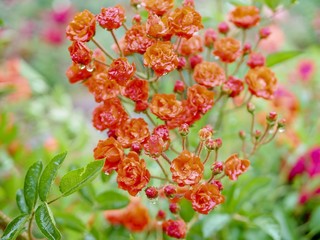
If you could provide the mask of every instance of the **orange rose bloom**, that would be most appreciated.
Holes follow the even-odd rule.
[[[198,32],[199,30],[203,28],[201,15],[193,8],[189,6],[185,6],[181,8],[176,8],[169,16],[169,22],[170,30],[176,35],[180,37],[183,37],[188,39],[192,37],[194,33]]]
[[[192,185],[196,184],[201,180],[203,175],[204,167],[199,157],[196,156],[187,150],[184,150],[178,157],[173,160],[170,167],[170,171],[172,172],[172,178],[179,186]]]
[[[136,68],[134,62],[132,65],[129,63],[127,58],[118,58],[112,62],[108,70],[108,78],[114,80],[120,85],[124,87],[128,80],[132,78],[135,72]]]
[[[148,97],[149,89],[149,85],[148,81],[139,79],[135,79],[131,80],[126,84],[124,92],[124,96],[125,96],[136,102],[139,101],[147,101]]]
[[[184,56],[188,56],[197,54],[203,51],[203,42],[201,36],[197,35],[195,35],[188,39],[182,38],[180,46],[178,50],[179,54]]]
[[[197,84],[190,87],[188,89],[187,95],[189,103],[197,107],[198,111],[199,111],[203,114],[204,114],[213,107],[214,101],[213,102],[214,96],[214,92],[212,91],[210,91],[205,87]]]
[[[172,35],[169,30],[168,21],[168,19],[166,15],[165,14],[162,18],[151,12],[150,11],[146,24],[146,30],[148,35],[155,38],[166,38],[171,36]]]
[[[146,52],[147,48],[151,46],[155,41],[154,39],[148,37],[146,32],[146,28],[145,25],[135,25],[125,33],[125,49],[126,49],[128,53],[138,53],[143,54]]]
[[[113,98],[109,100],[104,102],[105,103],[96,107],[93,113],[93,124],[95,128],[101,131],[102,131],[108,128],[113,129],[115,129],[119,127],[122,123],[128,119],[128,115],[124,109],[119,99],[117,98]]]
[[[195,66],[194,72],[193,76],[196,82],[206,87],[211,88],[216,86],[220,86],[226,79],[226,77],[224,71],[220,66],[213,62],[211,62],[203,61]]]
[[[181,219],[175,220],[170,219],[165,221],[162,224],[163,231],[169,236],[178,239],[182,239],[186,237],[187,230],[187,226],[185,222]]]
[[[97,102],[99,102],[107,100],[113,98],[117,97],[120,91],[119,85],[113,80],[109,79],[107,74],[105,73],[97,73],[99,74],[94,74],[86,83],[87,86],[90,92],[94,95],[96,103]]]
[[[66,29],[66,35],[68,39],[72,41],[76,41],[87,42],[91,40],[91,39],[95,34],[95,29],[96,25],[95,18],[94,14],[87,10],[84,10],[84,11],[77,14],[69,24]]]
[[[175,118],[182,110],[182,104],[180,101],[176,100],[176,95],[174,94],[154,94],[150,104],[150,108],[151,112],[161,119],[165,121],[168,120]]]
[[[87,65],[91,62],[92,56],[92,51],[82,42],[76,41],[75,40],[69,48],[68,48],[71,58],[74,63],[83,65]]]
[[[161,16],[171,9],[173,8],[174,4],[174,0],[163,0],[159,1],[155,0],[142,0],[142,4],[147,10],[156,14],[160,16]]]
[[[127,191],[130,195],[134,196],[144,188],[148,183],[150,179],[150,174],[146,167],[145,161],[143,159],[139,159],[139,155],[136,152],[130,151],[126,157],[118,164],[118,175],[117,177],[118,187],[122,189]]]
[[[233,154],[225,161],[224,168],[224,172],[226,176],[228,176],[230,180],[237,180],[238,176],[239,176],[248,169],[250,165],[250,161],[245,159],[246,160],[241,160],[239,159],[237,154]]]
[[[214,49],[213,54],[220,58],[220,59],[222,62],[231,63],[235,61],[241,54],[241,45],[239,41],[235,39],[230,37],[225,37],[227,38],[222,38],[215,41],[214,45]]]
[[[251,93],[258,97],[261,97],[267,99],[271,99],[273,96],[275,89],[276,91],[277,80],[275,75],[269,68],[262,66],[264,67],[258,67],[249,70],[245,77],[245,79]]]
[[[194,210],[202,214],[207,214],[216,206],[224,202],[224,197],[220,192],[218,188],[215,184],[205,183],[204,183],[193,186],[193,188],[186,193],[185,197],[191,201],[192,202],[192,206]]]
[[[119,28],[125,20],[125,12],[122,6],[118,5],[114,7],[104,8],[101,9],[101,13],[96,16],[97,21],[102,28],[109,30],[111,30]]]
[[[123,158],[124,156],[124,152],[122,147],[119,142],[112,137],[105,140],[99,140],[98,144],[94,150],[94,158],[97,159],[105,159],[105,161],[103,169],[104,172],[109,173],[113,170],[117,170],[118,169],[118,165]]]
[[[129,148],[134,143],[142,144],[149,136],[150,135],[148,127],[148,124],[141,118],[131,118],[133,119],[129,119],[123,123],[121,125],[116,131],[117,139],[124,148]]]
[[[146,228],[150,222],[150,217],[148,211],[148,209],[142,204],[140,199],[138,198],[132,198],[131,201],[128,206],[122,209],[112,210],[108,210],[103,213],[105,217],[111,224],[116,225],[120,224],[123,225],[129,230],[133,232],[140,232],[146,229]]]
[[[237,26],[237,27],[247,29],[252,27],[258,24],[260,20],[259,10],[257,7],[253,6],[238,6],[230,13],[230,17],[229,20]]]
[[[166,74],[172,71],[177,68],[178,64],[178,57],[174,50],[174,49],[173,45],[169,42],[164,42],[158,41],[151,46],[147,49],[145,54],[144,55],[144,65],[145,65],[152,68],[158,76],[161,76]]]
[[[75,83],[89,78],[92,76],[92,72],[87,71],[87,69],[86,68],[80,69],[79,65],[72,63],[71,67],[70,65],[66,72],[66,75],[69,80],[70,83]]]

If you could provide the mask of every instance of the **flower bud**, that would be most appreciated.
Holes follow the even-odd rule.
[[[185,85],[183,81],[179,80],[178,79],[175,83],[174,88],[174,92],[179,93],[183,93],[185,89]]]
[[[212,131],[206,127],[205,127],[201,129],[200,129],[198,133],[199,137],[200,137],[201,141],[203,141],[211,137],[212,135]]]
[[[147,110],[149,106],[148,102],[146,101],[136,101],[135,103],[135,107],[134,111],[137,112],[142,112]]]
[[[182,136],[187,136],[189,132],[189,125],[186,123],[184,123],[180,125],[179,130],[179,134]]]
[[[252,47],[250,43],[245,43],[242,50],[243,51],[243,55],[247,55],[247,54],[251,53],[251,51]]]
[[[190,62],[190,66],[193,70],[195,67],[195,66],[203,61],[203,57],[200,55],[193,55],[195,56],[191,56],[189,59]]]
[[[271,33],[270,28],[266,27],[265,28],[261,28],[259,31],[259,33],[260,39],[264,39],[268,37]]]
[[[229,31],[230,30],[228,24],[225,22],[221,22],[218,26],[218,31],[222,34],[227,34]]]
[[[277,113],[275,112],[270,112],[267,116],[267,118],[266,116],[267,122],[268,124],[273,126],[275,123],[277,119]]]
[[[171,198],[172,198],[175,193],[176,195],[176,188],[172,185],[168,185],[164,187],[164,192],[166,196],[166,197]]]
[[[152,187],[149,187],[145,189],[145,193],[148,199],[154,199],[158,197],[158,191],[155,187],[151,186]]]
[[[174,214],[177,214],[179,212],[180,208],[178,204],[176,203],[170,203],[169,208],[170,212]]]
[[[179,70],[183,69],[186,65],[186,61],[185,57],[182,57],[182,56],[178,58],[178,63],[177,70]]]
[[[217,186],[220,192],[221,191],[223,190],[223,186],[221,182],[218,180],[212,180],[211,184],[213,184]]]
[[[231,94],[232,90],[231,90],[230,86],[227,86],[229,85],[224,83],[221,87],[222,94],[223,93],[228,95]]]
[[[282,119],[278,121],[278,127],[280,128],[284,128],[286,124],[286,119]]]
[[[211,169],[214,175],[220,174],[223,170],[223,163],[221,162],[215,162],[211,167]]]
[[[258,53],[251,53],[249,57],[249,60],[247,62],[247,67],[248,65],[251,69],[257,67],[264,66],[265,64],[265,58],[262,54]]]
[[[214,31],[215,30],[210,28],[206,30],[205,35],[205,46],[210,48],[214,45],[213,44],[217,38],[217,33]]]
[[[239,130],[239,136],[243,141],[245,139],[246,135],[245,131],[241,130],[240,132]]]
[[[140,154],[142,149],[142,145],[141,147],[140,143],[133,143],[131,146],[131,151],[133,151],[137,153],[138,154]]]
[[[253,103],[249,102],[247,105],[247,111],[252,114],[254,113],[255,109],[255,105]]]
[[[255,130],[254,135],[255,138],[258,139],[260,138],[261,134],[262,134],[260,130]]]
[[[159,210],[157,214],[156,219],[159,221],[164,220],[166,218],[166,214],[165,211],[161,210]]]
[[[109,129],[107,133],[107,134],[109,138],[114,137],[112,138],[117,139],[116,132],[116,130],[114,129]]]
[[[133,20],[132,19],[133,24],[140,24],[141,22],[141,16],[139,14],[135,14],[137,15],[134,15]]]

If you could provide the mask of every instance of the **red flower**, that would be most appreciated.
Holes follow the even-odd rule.
[[[67,69],[66,74],[67,78],[68,78],[70,83],[72,83],[72,84],[80,81],[85,80],[91,77],[92,76],[92,72],[90,72],[85,68],[81,69],[80,66],[74,63]]]
[[[188,88],[188,92],[187,95],[189,103],[197,107],[198,111],[199,111],[203,114],[204,114],[213,107],[214,101],[213,102],[214,97],[214,93],[213,91],[209,91],[206,87],[199,85],[196,84],[191,87]]]
[[[114,7],[104,8],[101,9],[101,13],[96,16],[97,21],[102,28],[109,30],[111,30],[119,28],[125,20],[125,12],[121,5],[118,5]]]
[[[186,150],[184,150],[178,157],[173,160],[171,165],[170,170],[172,173],[172,178],[179,186],[192,185],[196,184],[201,180],[203,175],[204,167],[199,157],[198,157],[194,155],[190,152]]]
[[[133,63],[132,65],[129,63],[127,58],[120,58],[113,61],[108,70],[108,78],[111,79],[115,80],[119,85],[124,86],[126,85],[127,81],[131,79],[133,76],[135,72],[135,66]]]
[[[127,31],[126,30],[125,39],[125,48],[129,51],[127,52],[144,54],[146,52],[147,48],[151,46],[155,41],[154,39],[148,37],[146,31],[146,29],[145,25],[133,25],[132,28]]]
[[[192,206],[194,210],[202,214],[207,214],[216,206],[224,202],[224,198],[221,194],[218,187],[214,184],[207,183],[204,183],[193,186],[192,189],[187,192],[185,196],[188,199],[192,202]]]
[[[216,86],[220,86],[225,80],[225,74],[223,69],[219,66],[216,63],[212,62],[203,61],[195,66],[194,72],[193,76],[196,82],[206,87],[211,88]]]
[[[139,155],[135,152],[132,151],[128,153],[128,155],[119,163],[118,168],[118,175],[117,177],[118,187],[122,189],[127,191],[130,195],[134,196],[144,188],[148,183],[150,179],[150,174],[146,167],[145,161],[143,159],[139,159]]]
[[[136,102],[141,101],[145,101],[148,99],[149,87],[148,81],[139,79],[135,79],[128,81],[128,82],[125,87],[124,93],[124,97],[125,96]]]
[[[230,76],[228,80],[228,81],[223,85],[227,87],[229,91],[230,91],[229,96],[233,98],[234,97],[238,96],[243,90],[244,89],[244,85],[242,81],[241,80],[236,78],[232,76]]]
[[[239,176],[248,169],[250,165],[250,161],[245,159],[246,160],[242,160],[238,158],[237,154],[232,154],[225,162],[224,171],[225,175],[229,177],[230,180],[237,180],[238,176]]]
[[[251,53],[249,56],[249,60],[247,61],[247,65],[251,68],[253,68],[263,66],[265,65],[265,58],[262,54],[258,53]]]
[[[180,101],[176,100],[176,96],[173,94],[154,94],[150,104],[150,108],[151,112],[161,119],[165,121],[168,120],[175,118],[182,110],[182,105]]]
[[[124,156],[124,152],[122,147],[118,141],[111,137],[105,140],[100,140],[94,150],[94,158],[97,159],[105,159],[105,161],[103,169],[104,172],[109,173],[113,170],[117,170],[118,168],[118,164],[120,163]]]
[[[70,47],[68,48],[72,61],[77,64],[86,65],[90,63],[92,58],[92,51],[82,42],[74,41]]]
[[[174,220],[170,219],[163,222],[162,225],[163,230],[168,236],[179,239],[185,238],[187,229],[186,223],[181,219],[177,220]]]

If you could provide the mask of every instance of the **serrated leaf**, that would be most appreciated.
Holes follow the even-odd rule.
[[[231,216],[227,214],[211,214],[213,215],[208,215],[204,221],[204,223],[202,227],[202,231],[205,238],[207,238],[209,237],[223,228],[230,222],[231,218]]]
[[[39,183],[39,196],[42,201],[46,201],[52,184],[57,175],[58,170],[63,162],[67,154],[66,152],[59,154],[54,157],[45,168],[40,178]]]
[[[63,194],[63,196],[67,196],[77,191],[84,186],[92,181],[97,175],[100,172],[104,162],[103,160],[99,161],[96,161],[89,163],[86,167],[74,170],[68,173],[62,177],[59,188],[60,188],[60,190]]]
[[[61,234],[57,228],[53,217],[50,209],[47,203],[42,203],[37,209],[35,213],[35,216],[36,222],[40,230],[48,239],[53,240],[57,240],[61,239]]]
[[[283,51],[285,52],[280,52],[271,54],[267,56],[266,65],[269,67],[276,65],[283,62],[291,59],[301,54],[303,52],[299,51]]]
[[[280,227],[278,223],[272,218],[270,217],[260,217],[256,219],[255,218],[254,222],[261,230],[267,234],[274,240],[281,240]]]
[[[192,203],[184,198],[179,202],[180,207],[181,211],[180,209],[180,215],[184,221],[189,222],[191,220],[195,213],[192,207]]]
[[[1,238],[1,240],[12,240],[16,239],[24,227],[25,223],[28,221],[29,217],[29,215],[28,214],[24,214],[17,217],[10,222],[4,231],[3,235]]]
[[[109,190],[111,191],[106,191],[98,195],[96,199],[98,206],[97,208],[101,210],[115,209],[122,208],[128,205],[129,204],[129,200],[127,196],[121,194],[115,191]]]
[[[19,189],[16,194],[16,199],[17,205],[19,209],[21,212],[22,213],[29,213],[29,209],[26,203],[26,202],[23,190],[21,189]]]
[[[31,212],[36,202],[38,193],[38,182],[42,169],[43,166],[41,161],[39,161],[35,163],[29,168],[25,178],[24,187],[24,196],[26,201],[27,207],[28,205],[29,212]]]

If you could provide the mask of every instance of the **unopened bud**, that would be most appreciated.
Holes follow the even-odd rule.
[[[268,37],[271,33],[271,31],[269,27],[264,27],[266,28],[261,28],[259,31],[259,35],[261,39],[264,39]]]
[[[136,14],[133,18],[133,23],[136,24],[140,24],[141,22],[141,16],[138,14]]]
[[[252,114],[253,112],[254,114],[255,109],[255,105],[253,103],[249,102],[247,105],[247,111]]]
[[[154,199],[158,197],[158,191],[155,187],[151,186],[152,187],[149,187],[145,189],[145,193],[148,199]]]
[[[205,40],[204,42],[206,47],[207,47],[211,48],[216,40],[217,38],[217,34],[215,30],[210,28],[206,30],[205,35]]]
[[[242,50],[243,51],[243,55],[246,55],[251,53],[251,51],[252,47],[250,43],[245,43]]]
[[[170,203],[169,208],[170,212],[174,214],[177,214],[179,212],[180,208],[178,204],[176,203]]]
[[[218,31],[222,34],[226,34],[228,33],[230,28],[229,27],[227,23],[225,22],[221,22],[218,26]]]
[[[212,135],[212,130],[208,129],[207,127],[203,127],[203,128],[199,130],[198,135],[200,137],[201,141],[203,141],[211,137]]]
[[[214,175],[220,174],[223,170],[223,163],[221,162],[215,162],[211,167],[211,169]]]
[[[159,210],[157,214],[156,219],[159,221],[164,220],[166,218],[166,214],[165,211],[161,210]]]
[[[137,154],[141,154],[140,153],[142,149],[142,147],[140,143],[133,143],[131,146],[131,151],[133,151],[137,153]]]
[[[186,65],[186,61],[185,57],[179,57],[178,59],[178,63],[177,70],[179,70],[183,69]]]
[[[275,112],[271,112],[267,115],[266,120],[267,118],[267,123],[272,126],[274,125],[277,119],[277,113]]]
[[[168,185],[164,187],[164,192],[166,196],[166,197],[171,198],[175,195],[173,194],[176,194],[176,188],[172,185]]]
[[[202,62],[203,61],[203,57],[200,55],[195,55],[193,56],[192,56],[189,58],[190,66],[193,70],[194,69],[196,65]]]
[[[135,103],[135,107],[134,111],[137,112],[142,112],[147,110],[149,106],[148,102],[146,101],[136,101]]]
[[[245,131],[241,130],[240,132],[239,130],[239,136],[243,141],[245,139],[246,135]]]
[[[183,81],[179,80],[178,79],[175,83],[174,88],[174,92],[181,93],[183,93],[185,89],[185,85]]]
[[[116,132],[116,130],[114,129],[109,129],[107,133],[107,134],[109,138],[114,137],[112,138],[117,139]]]
[[[211,183],[212,184],[216,185],[218,187],[219,191],[222,191],[223,190],[223,186],[221,182],[218,180],[212,180]]]
[[[286,119],[282,119],[278,121],[278,127],[280,128],[284,128],[286,124]]]
[[[189,125],[186,123],[184,123],[180,125],[179,130],[179,134],[182,136],[187,136],[189,132]]]
[[[255,138],[258,139],[260,138],[261,134],[262,134],[260,130],[255,130],[254,135]]]

